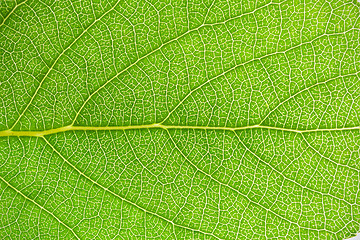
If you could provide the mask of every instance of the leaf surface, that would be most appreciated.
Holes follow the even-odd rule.
[[[355,1],[181,1],[45,1],[26,0],[0,2],[0,237],[6,239],[317,239],[345,239],[357,234],[360,226],[360,30],[360,4]]]

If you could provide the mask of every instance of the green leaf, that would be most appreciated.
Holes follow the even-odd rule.
[[[346,239],[360,231],[360,4],[356,1],[237,1],[233,0],[197,1],[69,1],[7,0],[0,3],[0,239],[321,239]]]

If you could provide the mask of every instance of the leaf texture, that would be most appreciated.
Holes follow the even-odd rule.
[[[0,4],[0,239],[344,239],[355,235],[360,229],[360,4],[356,1],[235,1],[230,0],[176,1],[63,1],[7,0]]]

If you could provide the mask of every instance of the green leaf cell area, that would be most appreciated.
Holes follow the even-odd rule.
[[[356,0],[300,1],[296,0],[250,1],[228,0],[141,0],[137,1],[103,0],[0,0],[0,239],[348,239],[360,231],[360,5]]]

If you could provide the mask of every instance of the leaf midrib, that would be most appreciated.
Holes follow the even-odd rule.
[[[207,126],[175,125],[169,125],[154,123],[155,124],[141,125],[117,126],[76,126],[70,125],[63,127],[46,130],[34,131],[22,131],[6,130],[0,131],[0,137],[42,137],[48,135],[66,132],[77,131],[108,131],[127,130],[150,129],[163,129],[168,130],[173,129],[206,130],[238,131],[242,130],[251,129],[264,129],[298,133],[322,132],[339,131],[343,131],[360,130],[360,126],[347,127],[339,128],[328,128],[306,129],[295,129],[262,125],[253,125],[238,127]]]

